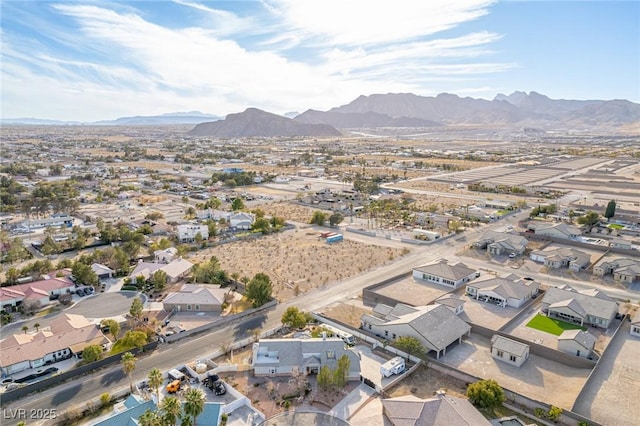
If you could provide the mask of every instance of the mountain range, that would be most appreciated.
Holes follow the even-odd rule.
[[[492,100],[477,99],[449,94],[440,94],[434,97],[419,96],[411,93],[395,93],[361,96],[348,104],[325,111],[308,110],[292,119],[251,108],[241,113],[228,115],[225,120],[197,125],[189,134],[201,136],[236,137],[267,136],[333,136],[341,133],[336,129],[389,128],[424,128],[457,125],[505,125],[578,128],[596,126],[606,128],[640,124],[640,105],[624,100],[555,100],[535,92],[515,92],[509,95],[499,94]]]
[[[287,137],[302,136],[317,136],[324,137],[342,135],[336,128],[326,124],[312,124],[300,122],[293,119],[266,112],[255,108],[249,108],[241,113],[227,115],[225,119],[217,121],[198,124],[188,134],[198,136],[233,137],[272,137],[283,136]]]
[[[41,119],[35,118],[19,118],[1,119],[0,123],[4,125],[87,125],[114,126],[151,125],[196,124],[223,118],[215,115],[202,113],[198,111],[190,112],[178,112],[152,116],[143,116],[121,117],[114,120],[106,120],[91,122],[65,121]]]

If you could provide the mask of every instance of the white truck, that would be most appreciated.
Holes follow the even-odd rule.
[[[381,365],[381,375],[384,377],[389,377],[393,375],[402,373],[405,369],[405,362],[403,358],[398,356],[393,358],[385,363]]]

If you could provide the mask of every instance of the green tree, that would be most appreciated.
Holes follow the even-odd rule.
[[[336,226],[341,223],[344,219],[344,215],[338,212],[334,213],[329,217],[329,222],[331,226]]]
[[[233,211],[239,211],[244,209],[245,207],[244,203],[242,199],[242,198],[237,197],[239,198],[235,198],[232,202],[231,207]]]
[[[25,327],[24,325],[21,329],[24,333],[26,336],[28,329],[29,331],[29,327],[25,325]]]
[[[110,404],[111,400],[111,395],[107,392],[105,392],[100,395],[101,406],[104,407],[105,407]]]
[[[263,217],[255,220],[255,221],[252,225],[252,230],[260,232],[263,234],[267,234],[270,232],[271,224],[269,220]]]
[[[36,322],[33,326],[36,330],[37,333],[39,331],[39,327],[41,326],[40,324]]]
[[[138,426],[162,426],[162,419],[156,410],[154,411],[148,408],[138,419]]]
[[[102,358],[103,352],[101,345],[91,345],[84,348],[82,352],[82,359],[87,362],[94,362],[99,360]]]
[[[120,325],[116,320],[112,319],[104,319],[100,322],[102,327],[107,327],[114,341],[118,340],[118,336],[120,331]]]
[[[500,406],[504,402],[505,398],[503,389],[498,384],[495,380],[491,379],[481,380],[468,386],[466,393],[466,395],[469,399],[471,403],[481,408],[485,408],[492,409]]]
[[[95,272],[91,268],[91,267],[83,263],[76,261],[72,268],[72,272],[73,276],[77,279],[77,281],[85,285],[97,286],[99,282],[98,278]]]
[[[132,303],[130,309],[129,314],[134,318],[139,320],[142,314],[143,310],[143,303],[141,299],[139,298],[135,298]]]
[[[153,285],[155,290],[157,291],[161,291],[165,288],[166,284],[168,281],[168,277],[165,271],[161,270],[157,270],[151,277],[149,281]]]
[[[41,246],[40,250],[45,256],[49,256],[60,252],[61,250],[60,245],[55,242],[50,235],[45,238],[45,239]]]
[[[615,216],[616,206],[616,200],[612,200],[608,202],[604,215],[604,216],[608,221],[613,217]]]
[[[182,410],[181,403],[176,397],[172,396],[167,396],[160,402],[159,406],[161,414],[164,424],[171,426],[175,426]]]
[[[591,226],[597,224],[599,220],[599,216],[598,212],[590,211],[585,214],[585,215],[578,218],[577,221],[579,224],[583,224],[589,226]]]
[[[555,421],[559,420],[560,417],[563,411],[562,408],[555,406],[551,406],[547,414],[547,417],[551,420],[555,422]]]
[[[302,328],[306,325],[307,321],[306,315],[302,312],[295,306],[291,306],[286,309],[281,318],[282,324],[288,327],[295,328]]]
[[[112,352],[115,353],[136,348],[140,349],[148,342],[148,338],[147,334],[143,331],[134,330],[130,330],[125,333],[125,335],[114,344],[112,348]]]
[[[314,224],[320,226],[324,226],[324,225],[326,221],[326,214],[320,211],[314,211],[312,215],[312,217],[309,223]]]
[[[16,284],[19,277],[20,277],[20,273],[19,272],[15,267],[10,267],[5,274],[5,282],[10,285]]]
[[[270,277],[263,273],[257,273],[246,286],[245,295],[252,303],[254,308],[260,307],[268,301],[272,294],[272,287]]]
[[[346,354],[341,356],[338,360],[336,369],[333,375],[333,384],[338,387],[344,387],[347,382],[350,365],[350,359]]]
[[[324,365],[320,370],[317,376],[317,381],[318,385],[321,389],[326,390],[332,386],[333,382],[333,374],[327,365]]]
[[[425,354],[425,350],[420,340],[412,336],[401,336],[393,341],[392,345],[398,349],[405,352],[410,355],[418,356],[422,356]]]
[[[161,401],[160,400],[160,387],[164,384],[164,379],[160,370],[154,367],[149,373],[147,378],[148,380],[148,384],[151,388],[155,390],[157,398],[157,402]]]
[[[185,401],[183,410],[185,417],[188,417],[192,419],[191,425],[196,426],[196,418],[203,412],[205,403],[205,397],[204,393],[200,390],[195,388],[191,388],[186,391],[185,396]]]
[[[137,359],[131,352],[127,352],[122,355],[121,361],[123,372],[128,376],[130,383],[130,391],[133,392],[133,385],[132,374],[135,369],[136,365]]]

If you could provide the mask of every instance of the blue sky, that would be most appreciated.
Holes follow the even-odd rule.
[[[255,107],[278,113],[329,108],[347,103],[362,94],[408,92],[429,96],[444,92],[492,100],[497,93],[533,90],[558,99],[627,99],[640,103],[640,1],[577,1],[405,0],[383,1],[364,0],[160,1],[109,2],[97,1],[1,1],[1,93],[3,118],[26,117],[86,121],[194,110],[221,115]]]

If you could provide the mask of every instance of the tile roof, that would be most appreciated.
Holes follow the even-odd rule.
[[[467,284],[467,287],[475,288],[479,290],[489,290],[506,299],[510,298],[520,300],[531,294],[540,286],[534,281],[528,281],[519,279],[515,280],[506,278],[496,277],[492,277],[481,281],[474,281],[471,283]]]
[[[6,367],[27,360],[35,360],[43,358],[47,354],[75,346],[80,346],[84,343],[89,344],[97,342],[107,343],[108,341],[97,327],[79,315],[63,314],[51,322],[50,331],[42,330],[35,334],[14,335],[0,341],[0,366]]]
[[[479,413],[468,400],[444,395],[424,400],[411,395],[382,400],[385,415],[394,426],[489,426],[492,424]]]
[[[220,285],[184,284],[178,292],[172,292],[167,295],[162,304],[187,304],[210,305],[221,305],[225,302],[225,297],[229,290],[220,288]]]

